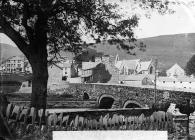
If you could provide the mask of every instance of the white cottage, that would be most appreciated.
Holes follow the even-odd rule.
[[[171,67],[171,68],[166,71],[166,73],[168,77],[172,77],[185,76],[185,72],[184,69],[182,69],[177,63],[175,64]]]
[[[177,77],[157,77],[157,86],[160,87],[167,88],[182,89],[195,89],[195,79],[190,77],[184,76],[181,76]]]
[[[153,74],[154,76],[155,71],[155,67],[153,61],[151,60],[149,61],[141,61],[140,64],[140,68],[138,69],[138,73],[141,74]]]

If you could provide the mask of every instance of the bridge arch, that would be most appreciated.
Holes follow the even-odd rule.
[[[112,106],[115,100],[114,96],[109,94],[104,94],[102,95],[98,98],[98,100],[99,108],[102,109],[107,109],[112,108]]]
[[[145,106],[143,106],[139,103],[136,101],[132,100],[128,100],[124,102],[123,107],[124,108],[142,108]]]
[[[90,98],[88,93],[85,91],[83,93],[83,100],[89,100],[89,98]]]

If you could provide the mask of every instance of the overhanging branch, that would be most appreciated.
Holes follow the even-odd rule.
[[[1,16],[0,17],[0,25],[1,27],[0,32],[1,32],[7,35],[17,46],[25,55],[27,58],[28,56],[29,51],[28,47],[28,44],[25,42],[23,37],[16,31],[12,28],[9,22],[7,22],[5,18]]]
[[[28,4],[26,1],[24,4],[23,17],[22,21],[22,25],[25,27],[27,36],[29,40],[29,42],[32,42],[33,38],[33,29],[27,25],[27,20],[29,17],[29,13]]]

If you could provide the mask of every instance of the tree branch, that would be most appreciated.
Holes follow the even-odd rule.
[[[1,25],[0,32],[1,32],[7,35],[17,46],[25,55],[27,58],[29,54],[27,53],[29,53],[28,44],[25,42],[23,37],[16,31],[11,27],[10,23],[6,21],[6,19],[2,16],[0,16],[0,27]]]
[[[25,27],[27,36],[29,40],[29,42],[32,42],[33,38],[33,29],[27,25],[27,21],[29,17],[28,3],[26,1],[24,4],[23,17],[22,21],[22,25]]]

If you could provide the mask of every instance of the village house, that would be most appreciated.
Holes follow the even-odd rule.
[[[70,78],[75,76],[76,74],[76,69],[74,69],[72,61],[60,61],[56,62],[50,63],[48,65],[48,75],[49,73],[48,82],[48,90],[54,90],[64,88],[64,87]],[[19,91],[19,92],[23,92],[25,93],[29,92],[29,94],[32,90],[31,84],[31,80],[30,80],[23,82],[21,87]]]
[[[119,69],[120,76],[121,75],[132,75],[137,73],[137,67],[138,67],[140,63],[140,59],[135,59],[137,60],[121,60],[117,62],[115,66]]]
[[[150,61],[141,61],[140,64],[140,69],[138,66],[138,70],[137,70],[139,74],[153,74],[154,76],[155,72],[155,68],[154,63],[151,59]]]
[[[166,71],[166,73],[168,77],[172,77],[185,76],[185,72],[184,69],[182,69],[177,63],[175,64],[170,68]]]
[[[5,73],[13,73],[24,72],[24,57],[22,56],[13,56],[9,58],[1,63],[1,70]]]
[[[154,64],[152,60],[148,61],[141,61],[140,59],[136,59],[134,60],[121,60],[116,62],[115,66],[119,69],[120,73],[120,75],[128,75],[143,74],[154,74],[154,68],[155,70]]]
[[[68,78],[76,77],[78,75],[77,72],[78,74],[77,70],[77,66],[74,62],[73,60],[67,60],[63,62],[63,76],[64,80]]]
[[[85,82],[94,80],[93,79],[93,69],[101,62],[82,62],[82,66],[83,67],[79,68],[78,72],[78,76],[80,76],[82,80],[80,81]]]
[[[53,90],[61,88],[64,86],[64,81],[62,80],[63,70],[63,63],[59,62],[57,63],[49,64],[48,67],[48,72],[49,76],[48,79],[48,90]],[[19,90],[19,92],[24,93],[31,93],[32,91],[32,87],[31,83],[32,79],[30,79],[27,81],[22,82],[22,84]]]
[[[24,73],[22,72],[32,73],[32,69],[31,66],[28,61],[24,56],[13,56],[4,61],[0,64],[0,72],[5,73]]]

